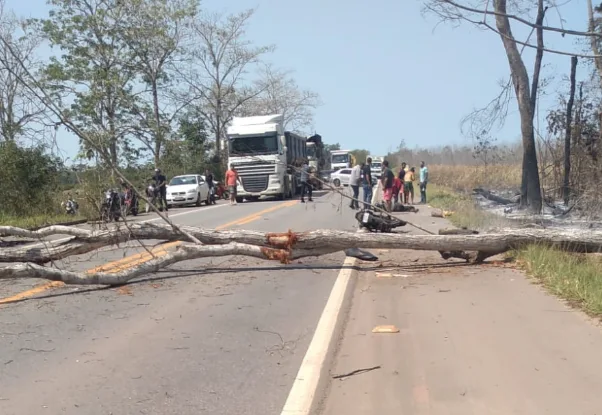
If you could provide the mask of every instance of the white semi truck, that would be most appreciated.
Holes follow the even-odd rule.
[[[334,150],[330,152],[331,164],[331,169],[335,171],[342,169],[349,168],[353,167],[354,163],[354,158],[352,154],[351,150]]]
[[[298,187],[295,169],[302,165],[302,160],[307,157],[306,138],[283,130],[283,117],[280,113],[275,115],[244,117],[234,117],[231,124],[226,131],[229,143],[229,153],[228,164],[234,166],[238,172],[242,185],[237,187],[237,201],[248,200],[256,200],[263,196],[275,196],[281,199],[292,198],[297,191]]]
[[[382,169],[383,165],[382,164],[384,160],[384,157],[378,156],[368,156],[372,158],[371,170],[372,176],[376,178],[376,179],[380,179],[382,174]]]

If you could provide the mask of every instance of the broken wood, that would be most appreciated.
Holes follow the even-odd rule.
[[[60,226],[53,226],[34,231],[11,227],[0,227],[0,236],[7,236],[37,239],[55,235],[71,235],[71,239],[63,242],[41,241],[32,245],[7,247],[0,250],[0,262],[19,264],[0,268],[0,280],[20,278],[40,278],[72,284],[119,285],[141,276],[152,273],[178,262],[202,258],[238,255],[278,261],[285,264],[303,257],[324,255],[353,248],[374,249],[406,249],[439,251],[443,258],[460,258],[471,263],[478,263],[489,257],[530,244],[540,244],[574,252],[602,252],[602,232],[587,230],[576,232],[541,229],[521,229],[501,230],[484,235],[468,229],[443,229],[436,235],[413,235],[389,233],[361,233],[333,230],[318,230],[305,232],[267,233],[248,230],[220,231],[191,227],[182,227],[183,232],[176,232],[170,224],[137,223],[127,227],[117,227],[111,230],[97,231]],[[132,240],[175,241],[183,242],[175,251],[151,260],[130,269],[113,273],[108,272],[82,273],[42,266],[42,264]],[[203,244],[197,244],[190,240],[189,236]]]
[[[454,213],[453,212],[440,209],[434,209],[431,211],[431,215],[432,217],[445,218],[450,216]]]
[[[475,188],[472,193],[480,195],[487,199],[503,205],[517,204],[519,202],[520,196],[517,196],[512,199],[509,199],[496,195],[489,191],[481,188]]]

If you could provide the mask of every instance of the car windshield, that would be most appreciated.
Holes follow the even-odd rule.
[[[271,135],[249,136],[233,136],[230,140],[230,154],[240,156],[274,154],[279,152],[277,135],[273,134]]]
[[[332,155],[332,163],[344,163],[348,162],[349,158],[349,155],[347,154],[336,154]]]
[[[197,184],[197,180],[196,176],[179,176],[172,178],[172,179],[169,184],[170,186],[187,185],[193,185]]]

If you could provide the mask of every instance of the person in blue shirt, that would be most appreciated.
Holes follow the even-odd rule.
[[[421,202],[422,204],[426,204],[427,203],[426,198],[426,190],[428,179],[428,169],[424,161],[421,161],[420,165],[419,178],[419,182],[421,198]]]

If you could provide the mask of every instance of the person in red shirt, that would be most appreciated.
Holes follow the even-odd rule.
[[[394,204],[398,203],[399,199],[399,195],[402,190],[403,185],[399,177],[395,177],[393,183],[393,198]]]
[[[230,164],[230,169],[226,171],[225,178],[227,188],[230,195],[230,205],[237,205],[236,199],[236,195],[237,183],[240,183],[240,178],[234,166],[235,165]]]

